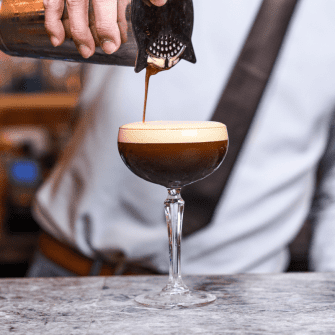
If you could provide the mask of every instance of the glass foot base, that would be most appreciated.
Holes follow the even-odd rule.
[[[214,302],[217,296],[203,292],[190,292],[179,294],[169,294],[162,292],[155,293],[149,293],[135,297],[135,301],[140,304],[148,307],[163,308],[167,308],[180,307],[189,308],[202,306]]]

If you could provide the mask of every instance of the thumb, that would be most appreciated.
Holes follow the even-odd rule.
[[[151,3],[156,6],[162,6],[166,4],[167,0],[150,0]]]

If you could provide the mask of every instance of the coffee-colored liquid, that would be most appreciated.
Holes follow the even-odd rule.
[[[118,146],[121,157],[129,169],[138,176],[148,181],[168,187],[181,187],[204,178],[216,170],[223,160],[228,148],[228,140],[219,141],[192,143],[132,143],[118,142]]]
[[[148,95],[149,82],[150,78],[152,75],[156,75],[159,72],[163,71],[151,65],[148,65],[146,69],[145,88],[145,97],[144,101],[143,118],[143,123],[145,122],[146,114],[147,99]]]

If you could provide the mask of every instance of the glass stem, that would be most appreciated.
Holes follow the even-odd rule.
[[[189,292],[188,288],[184,285],[181,276],[181,244],[182,228],[184,208],[184,200],[182,199],[180,194],[181,188],[168,188],[168,196],[164,203],[165,207],[165,212],[168,231],[170,264],[169,267],[169,282],[167,286],[163,289],[164,292],[168,292],[170,294],[184,294]]]

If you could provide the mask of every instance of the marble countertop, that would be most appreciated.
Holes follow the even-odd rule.
[[[184,281],[190,288],[211,292],[217,295],[217,301],[207,306],[188,309],[179,307],[165,310],[144,307],[133,301],[134,297],[147,291],[160,290],[167,282],[167,276],[153,276],[58,278],[16,279],[0,279],[0,334],[30,334],[65,335],[126,334],[268,334],[333,334],[335,330],[335,273],[288,273],[286,274],[209,276],[184,276]]]

